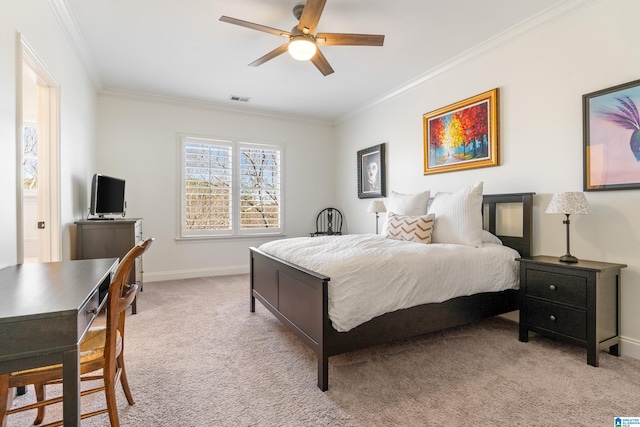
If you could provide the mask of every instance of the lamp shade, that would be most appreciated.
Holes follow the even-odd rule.
[[[308,60],[312,58],[315,54],[317,49],[316,45],[313,40],[309,37],[305,35],[292,36],[288,46],[288,52],[294,59],[299,60]]]
[[[583,192],[564,192],[560,193],[555,193],[552,198],[545,212],[545,213],[556,214],[591,214],[591,210],[588,202]]]
[[[375,200],[370,203],[370,204],[368,208],[368,212],[378,213],[382,212],[386,212],[386,207],[383,201],[381,200]]]

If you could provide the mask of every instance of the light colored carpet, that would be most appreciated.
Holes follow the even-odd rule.
[[[612,426],[615,416],[640,416],[640,360],[601,353],[599,369],[586,365],[586,350],[530,334],[530,343],[519,343],[517,325],[501,319],[491,319],[393,344],[380,346],[330,358],[329,389],[325,394],[316,387],[316,356],[258,303],[256,313],[249,313],[249,284],[247,275],[148,283],[138,300],[138,314],[127,316],[126,362],[131,387],[136,404],[128,407],[122,391],[118,390],[119,412],[122,426],[443,426],[447,425],[484,426],[549,426],[553,425]],[[32,413],[10,416],[8,426],[29,426],[32,421]],[[83,399],[83,408],[96,407],[103,404],[102,394]],[[107,415],[83,421],[83,426],[104,426],[109,424]],[[46,423],[60,416],[61,406],[48,408]],[[17,404],[34,398],[30,389]]]

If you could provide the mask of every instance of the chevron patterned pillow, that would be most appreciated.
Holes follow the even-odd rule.
[[[426,190],[421,192],[413,194],[405,194],[392,191],[390,196],[386,203],[387,212],[393,212],[400,215],[418,216],[428,214],[427,210],[430,196],[430,190]],[[383,223],[382,234],[386,231],[387,223],[386,221]]]
[[[431,214],[420,216],[415,216],[399,215],[389,211],[387,217],[386,228],[383,233],[383,237],[398,240],[410,241],[427,244],[431,243],[431,238],[435,216],[435,214]]]

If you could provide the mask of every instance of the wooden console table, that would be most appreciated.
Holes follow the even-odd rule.
[[[115,257],[123,258],[127,252],[142,240],[142,218],[119,218],[112,220],[104,219],[75,221],[77,228],[76,245],[76,260]],[[130,284],[137,283],[141,292],[143,290],[142,257],[138,257],[135,262],[130,278]],[[137,296],[132,305],[132,315],[137,313]]]
[[[7,267],[0,270],[0,374],[55,364],[63,364],[63,417],[65,426],[80,426],[80,357],[79,344],[106,299],[100,300],[100,288],[108,287],[112,276],[118,264],[118,258],[42,263],[31,263]]]

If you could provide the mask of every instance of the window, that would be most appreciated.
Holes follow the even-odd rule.
[[[281,164],[282,148],[274,145],[266,145],[183,136],[181,140],[181,237],[231,236],[240,235],[273,234],[282,232],[281,179]]]
[[[22,159],[23,171],[22,175],[23,179],[23,188],[25,191],[32,190],[37,190],[38,166],[38,142],[37,123],[25,122],[23,125],[23,154]]]

